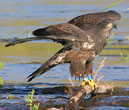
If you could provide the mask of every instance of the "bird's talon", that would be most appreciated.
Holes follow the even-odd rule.
[[[89,79],[91,80],[85,80],[84,83],[83,81],[81,85],[83,86],[87,83],[90,85],[92,90],[96,90],[98,87],[98,85],[92,80],[94,79]]]

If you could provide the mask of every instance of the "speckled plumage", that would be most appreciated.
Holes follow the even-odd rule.
[[[50,39],[56,42],[60,43],[65,46],[60,50],[38,69],[30,75],[28,77],[28,81],[30,81],[36,77],[44,73],[49,70],[53,67],[62,63],[70,63],[70,71],[72,76],[80,77],[84,77],[86,75],[92,74],[92,70],[93,62],[94,58],[100,53],[106,44],[111,31],[114,27],[115,26],[114,22],[115,20],[119,20],[121,18],[120,14],[114,11],[110,11],[106,12],[92,13],[88,14],[79,16],[71,20],[67,23],[65,23],[53,25],[43,28],[38,29],[33,32],[33,36],[34,35],[38,37],[24,39],[5,45],[8,46],[13,45],[22,42],[22,43],[30,40],[41,39]]]
[[[61,24],[53,25],[47,28],[46,27],[47,31],[51,32],[52,29],[52,35],[54,35],[54,37],[52,36],[46,36],[44,37],[50,39],[51,39],[59,43],[62,43],[64,46],[64,48],[63,48],[58,52],[49,60],[37,70],[28,77],[30,79],[27,81],[30,81],[37,76],[42,74],[50,69],[55,66],[62,63],[70,63],[70,71],[72,76],[79,77],[85,77],[85,74],[90,75],[92,72],[93,61],[96,56],[100,53],[106,44],[107,42],[108,36],[109,36],[111,31],[114,27],[114,21],[112,20],[104,20],[97,25],[95,26],[91,29],[87,31],[85,29],[85,31],[71,24],[65,23],[66,24]],[[38,30],[34,31],[34,35],[38,35],[40,37],[44,36],[44,35],[39,32],[43,32],[42,29]],[[107,26],[111,23],[112,24],[110,28]],[[57,30],[55,30],[53,32],[53,28]],[[41,35],[36,34],[36,33],[40,33],[40,34]]]

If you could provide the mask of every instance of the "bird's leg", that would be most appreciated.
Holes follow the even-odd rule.
[[[98,85],[94,82],[93,77],[92,75],[88,75],[85,79],[84,77],[84,81],[82,82],[82,86],[83,86],[88,83],[91,87],[92,90],[96,90],[98,87]]]
[[[93,61],[89,61],[89,63],[87,60],[86,65],[86,71],[87,77],[85,78],[84,76],[84,82],[82,82],[82,86],[87,85],[85,84],[89,84],[90,85],[92,90],[94,90],[98,88],[98,85],[94,82],[92,74]]]

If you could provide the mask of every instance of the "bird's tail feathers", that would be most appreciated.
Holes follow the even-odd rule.
[[[40,76],[40,75],[45,73],[45,72],[49,70],[53,67],[61,63],[64,63],[60,61],[61,62],[58,62],[54,63],[58,57],[58,56],[63,50],[63,48],[54,55],[45,63],[39,68],[34,72],[27,77],[28,79],[27,83],[28,82],[30,82],[30,81],[38,76]]]
[[[31,80],[44,73],[48,70],[48,67],[47,69],[45,65],[49,63],[46,63],[43,65],[38,69],[27,77],[28,78],[27,82],[30,82]],[[45,68],[46,68],[46,69],[45,70]]]

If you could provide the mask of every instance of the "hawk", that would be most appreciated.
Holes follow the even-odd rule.
[[[93,62],[96,56],[100,53],[107,43],[107,40],[113,28],[116,28],[116,25],[115,20],[120,20],[121,16],[118,12],[114,11],[107,11],[109,12],[105,12],[91,13],[79,16],[75,18],[66,23],[57,24],[55,25],[51,25],[47,27],[38,29],[33,31],[33,35],[38,37],[34,37],[16,40],[9,43],[6,46],[14,45],[18,43],[21,43],[32,40],[46,39],[50,39],[54,41],[55,42],[60,43],[65,46],[60,50],[39,68],[27,77],[28,78],[28,82],[40,75],[51,69],[51,68],[63,63],[70,63],[70,70],[71,76],[86,78],[84,77],[87,76],[87,80],[85,81],[93,81],[92,78],[92,72]],[[94,82],[93,83],[92,87],[97,85]]]

